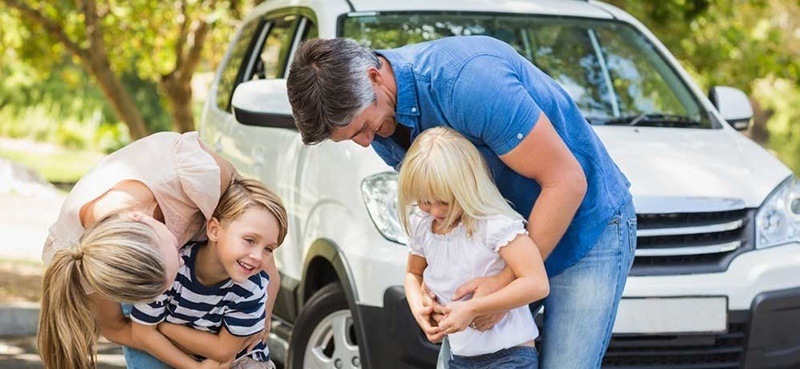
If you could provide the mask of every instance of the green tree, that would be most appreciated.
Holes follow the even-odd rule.
[[[238,0],[182,0],[171,2],[152,0],[137,0],[126,2],[111,1],[98,3],[94,0],[52,0],[35,4],[24,0],[0,0],[24,26],[24,41],[17,50],[23,59],[45,71],[53,69],[61,55],[67,54],[82,67],[100,88],[116,116],[127,125],[132,139],[143,137],[152,131],[133,95],[136,86],[126,85],[132,75],[144,81],[151,81],[157,85],[167,105],[175,130],[183,132],[194,129],[191,99],[191,79],[204,57],[218,58],[224,47],[204,48],[210,38],[225,45],[235,26],[235,17],[239,17],[245,4]]]

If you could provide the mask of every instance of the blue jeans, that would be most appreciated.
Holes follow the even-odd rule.
[[[493,353],[470,357],[464,356],[454,356],[449,362],[449,369],[481,369],[485,368],[500,369],[538,369],[538,358],[536,349],[534,347],[522,346],[517,346],[498,351]]]
[[[629,202],[610,221],[596,244],[579,262],[558,275],[550,278],[550,294],[544,301],[544,320],[542,330],[542,344],[540,348],[540,369],[591,369],[600,368],[602,360],[609,342],[617,311],[628,273],[632,264],[636,247],[636,217],[633,204]],[[447,364],[450,358],[449,346],[443,343],[436,369],[448,369]]]
[[[143,351],[123,346],[123,351],[127,369],[170,369],[169,366],[161,362],[153,356]],[[124,316],[130,316],[133,307],[131,304],[121,303]]]

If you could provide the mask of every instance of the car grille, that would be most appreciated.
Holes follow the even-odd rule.
[[[754,210],[741,209],[728,211],[693,213],[647,214],[637,214],[638,229],[637,234],[637,250],[630,275],[666,275],[704,273],[724,271],[735,256],[754,247],[753,222]]]
[[[718,334],[664,335],[613,336],[603,362],[602,369],[632,368],[645,369],[734,369],[741,368],[744,358],[746,344],[747,324],[743,323],[729,323],[727,332]]]

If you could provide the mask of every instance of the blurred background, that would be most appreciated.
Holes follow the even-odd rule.
[[[54,221],[66,192],[91,166],[107,154],[136,139],[158,131],[193,131],[204,101],[204,94],[238,24],[259,1],[235,0],[130,1],[60,0],[0,0],[0,129],[0,235],[0,326],[13,316],[3,310],[7,306],[36,307],[43,267],[38,257],[48,226]],[[800,2],[796,0],[608,0],[638,18],[671,50],[704,91],[717,84],[739,88],[750,95],[755,112],[754,125],[745,133],[800,174]],[[30,339],[22,332],[0,331],[0,336],[24,336],[0,342],[0,367],[36,367]],[[118,352],[109,353],[109,366],[119,364]]]

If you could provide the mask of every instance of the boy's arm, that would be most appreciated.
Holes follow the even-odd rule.
[[[231,334],[224,325],[219,334],[215,334],[201,331],[185,326],[165,322],[158,325],[158,331],[167,337],[195,354],[206,357],[219,362],[227,362],[233,360],[238,352],[244,349],[246,345],[248,337],[239,337]]]
[[[447,306],[448,316],[440,323],[440,327],[449,334],[465,329],[477,315],[501,311],[506,311],[541,299],[549,295],[549,285],[541,254],[531,238],[524,234],[520,234],[506,246],[500,248],[499,253],[517,277],[511,283],[494,293],[480,297],[476,297],[465,302],[456,301]]]
[[[190,357],[185,353],[179,349],[168,339],[157,330],[155,325],[146,325],[133,322],[131,328],[133,340],[135,342],[147,352],[166,364],[177,369],[190,368],[201,368],[201,364]]]
[[[431,318],[432,310],[432,306],[425,306],[422,300],[423,296],[422,286],[423,280],[422,274],[427,266],[426,259],[420,256],[409,253],[407,265],[407,271],[404,283],[405,292],[409,307],[418,324],[430,341],[434,343],[439,342],[443,339],[444,335],[439,328],[434,326]]]

